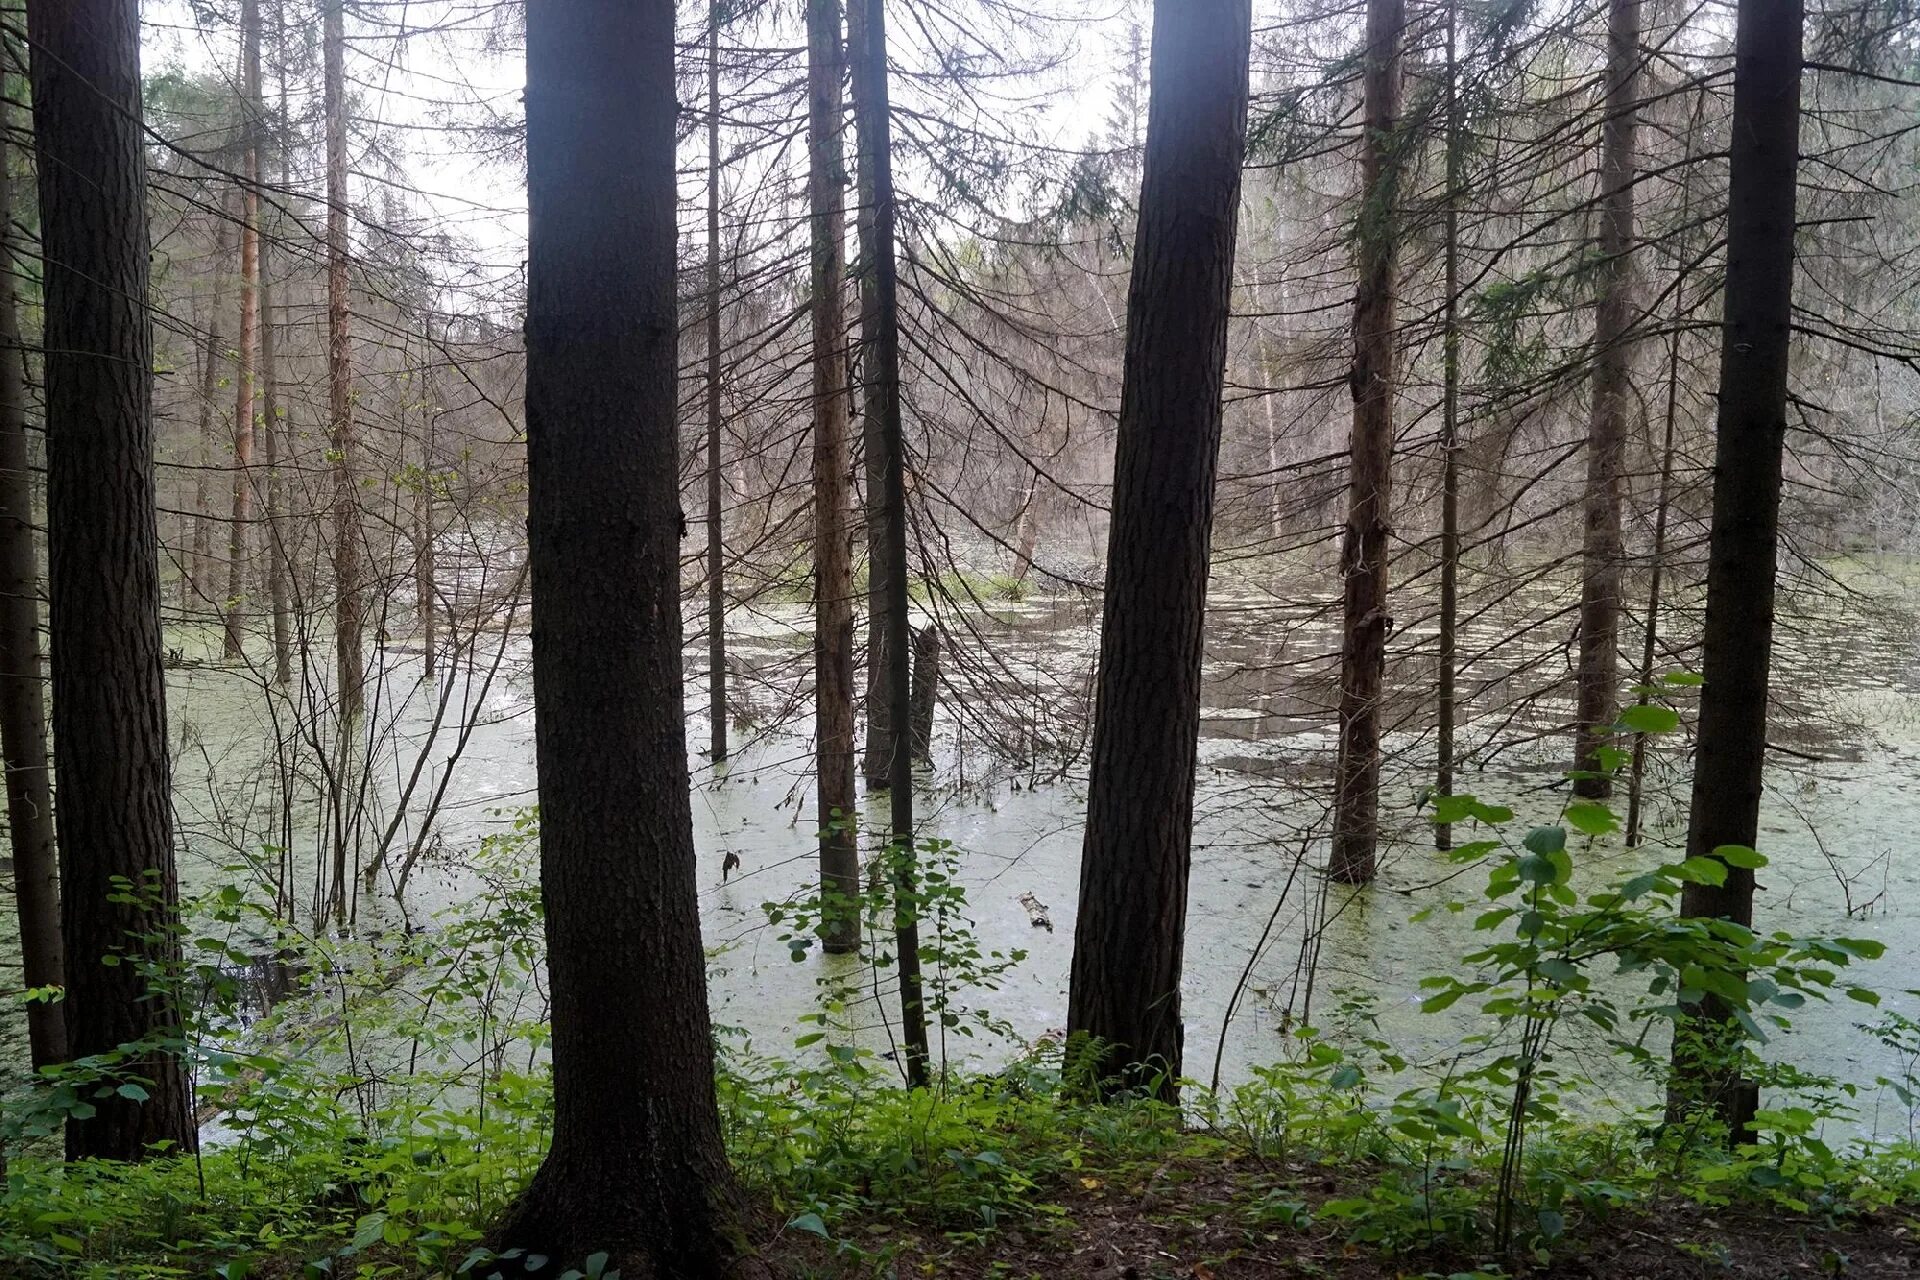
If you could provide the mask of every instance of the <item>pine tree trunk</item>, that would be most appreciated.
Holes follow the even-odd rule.
[[[853,819],[855,815],[852,579],[848,522],[848,389],[844,379],[845,175],[842,86],[846,68],[839,0],[808,0],[808,131],[811,228],[813,547],[814,565],[815,755],[824,949],[833,954],[853,951],[859,943],[859,867]]]
[[[110,1054],[121,1045],[177,1031],[177,1010],[164,992],[149,990],[148,969],[178,964],[177,909],[161,633],[152,417],[147,218],[138,7],[134,0],[32,0],[28,8],[44,275],[44,380],[48,433],[48,513],[50,625],[62,926],[67,961],[65,1011],[69,1051],[76,1056]],[[146,1080],[143,1099],[115,1093],[96,1101],[95,1115],[68,1124],[68,1155],[135,1159],[162,1140],[181,1152],[197,1145],[180,1059],[155,1051],[128,1065]]]
[[[357,476],[357,443],[351,377],[351,328],[348,268],[348,206],[344,52],[344,0],[325,0],[323,27],[324,98],[326,147],[329,433],[333,478],[333,545],[337,726],[337,747],[331,773],[329,805],[332,811],[333,859],[330,910],[338,922],[345,920],[349,882],[348,857],[357,825],[357,806],[351,781],[364,709],[364,605],[361,560],[362,535]]]
[[[542,878],[552,1001],[553,1134],[548,1156],[500,1230],[500,1243],[549,1255],[554,1274],[601,1250],[628,1276],[731,1276],[740,1213],[721,1139],[696,888],[684,720],[678,539],[674,7],[669,0],[549,0],[528,11],[526,97],[529,213],[527,351],[528,498]]]
[[[197,411],[196,454],[192,548],[183,585],[183,613],[211,603],[213,590],[211,481],[214,470],[214,429],[220,365],[227,355],[222,325],[225,296],[223,285],[228,260],[237,238],[232,222],[223,216],[218,218],[212,254],[212,284],[205,328],[206,336],[200,368],[200,393]]]
[[[1147,1088],[1174,1101],[1182,1068],[1181,982],[1212,519],[1247,106],[1251,15],[1248,0],[1158,0],[1154,9],[1147,136],[1131,281],[1087,810],[1068,1015],[1068,1037],[1077,1044],[1100,1046],[1084,1063],[1094,1078]]]
[[[1622,472],[1632,401],[1633,268],[1635,152],[1639,95],[1640,0],[1610,0],[1605,110],[1602,138],[1600,221],[1601,285],[1595,314],[1594,355],[1584,508],[1585,522],[1573,790],[1580,795],[1600,799],[1610,794],[1617,715],[1619,628],[1622,580]]]
[[[888,852],[895,900],[895,936],[902,1019],[903,1066],[909,1086],[924,1086],[929,1080],[930,1055],[920,973],[911,740],[911,630],[906,547],[905,453],[900,391],[896,248],[896,208],[891,163],[891,130],[884,0],[852,0],[847,11],[853,92],[863,202],[871,200],[871,250],[864,265],[873,298],[863,301],[862,336],[868,449],[876,450],[881,464],[879,517],[884,553],[884,635],[887,774],[890,804]],[[872,753],[875,730],[870,713],[868,751]],[[870,485],[874,460],[868,459]],[[869,519],[875,513],[869,494]]]
[[[437,355],[432,336],[432,317],[423,320],[426,340],[421,378],[424,393],[420,429],[417,481],[412,496],[412,528],[415,613],[422,644],[423,674],[430,679],[436,674],[438,662],[437,645],[436,570],[434,537],[435,433],[440,410],[436,382],[432,370]]]
[[[1330,876],[1349,885],[1370,882],[1376,874],[1380,761],[1380,724],[1387,632],[1391,513],[1391,459],[1394,434],[1398,141],[1404,0],[1369,0],[1367,7],[1362,188],[1356,235],[1359,280],[1354,313],[1355,355],[1349,382],[1355,409],[1350,448],[1349,503],[1341,550],[1344,591],[1342,670]]]
[[[720,237],[721,175],[720,126],[720,31],[724,10],[717,0],[711,6],[709,25],[707,102],[708,185],[707,204],[706,533],[710,756],[717,763],[729,757],[726,652],[726,608],[724,582],[723,470],[721,464],[722,424],[722,361]]]
[[[12,855],[24,985],[30,989],[62,986],[63,970],[57,859],[48,754],[44,677],[39,648],[39,573],[34,541],[33,490],[26,422],[25,348],[20,335],[14,285],[15,272],[26,265],[16,260],[10,147],[0,141],[0,753],[4,753],[9,840]],[[36,1001],[27,1006],[30,1058],[35,1070],[67,1060],[64,1008],[56,1002]]]
[[[274,653],[272,682],[283,687],[290,683],[292,663],[292,627],[285,485],[276,347],[277,343],[271,265],[271,237],[261,236],[259,255],[261,430],[267,476],[265,492],[265,523],[269,550],[268,591],[272,613],[272,630]]]
[[[864,134],[857,141],[856,189],[857,193],[856,229],[860,255],[859,363],[862,369],[861,449],[864,478],[863,510],[868,568],[867,599],[867,673],[864,702],[866,732],[860,774],[870,790],[882,790],[890,786],[893,734],[888,702],[887,593],[892,571],[887,532],[887,442],[883,437],[884,408],[877,400],[881,385],[868,368],[874,356],[869,342],[879,326],[879,274],[874,268],[878,253],[874,172]],[[865,0],[847,0],[846,13],[849,45],[856,75],[864,75],[860,55],[866,40]],[[853,89],[858,127],[860,89]]]
[[[256,357],[259,340],[259,258],[261,243],[259,232],[260,134],[260,18],[257,0],[242,0],[240,10],[243,51],[243,137],[240,244],[240,312],[235,389],[234,458],[226,592],[224,606],[224,657],[236,660],[244,655],[242,617],[252,517],[255,380]]]
[[[1707,858],[1720,846],[1756,844],[1763,783],[1791,332],[1803,28],[1801,0],[1742,0],[1738,8],[1721,356],[1700,706],[1687,854]],[[1748,867],[1728,866],[1724,885],[1686,884],[1682,913],[1752,925],[1755,874]],[[1720,1060],[1676,1055],[1682,1082],[1695,1084],[1735,1126],[1752,1093]],[[1710,996],[1697,1008],[1698,1023],[1711,1036],[1727,1019],[1727,1009]]]
[[[1459,298],[1460,236],[1459,221],[1465,137],[1461,111],[1458,56],[1458,0],[1450,0],[1446,12],[1446,117],[1445,121],[1446,183],[1444,237],[1443,403],[1440,447],[1442,464],[1439,611],[1438,630],[1435,794],[1446,797],[1455,791],[1455,743],[1458,711],[1457,702],[1458,579],[1460,548],[1458,503],[1459,397],[1461,379]],[[1452,848],[1451,823],[1435,824],[1435,848],[1444,851]]]

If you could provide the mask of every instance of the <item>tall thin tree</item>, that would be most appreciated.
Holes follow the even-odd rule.
[[[1436,794],[1444,797],[1454,792],[1457,716],[1458,582],[1460,563],[1459,496],[1459,405],[1462,375],[1459,295],[1461,255],[1460,230],[1465,141],[1459,58],[1459,0],[1447,0],[1445,26],[1443,270],[1444,274],[1442,419],[1440,437],[1441,463],[1441,512],[1439,614],[1437,631]],[[1450,823],[1435,824],[1435,847],[1444,851],[1453,847]]]
[[[1616,746],[1613,728],[1618,715],[1619,641],[1623,559],[1621,518],[1625,446],[1635,398],[1630,384],[1634,299],[1632,253],[1634,239],[1636,147],[1639,95],[1641,0],[1610,0],[1607,37],[1606,86],[1600,169],[1599,294],[1595,310],[1592,388],[1586,462],[1574,791],[1594,799],[1610,795],[1613,764],[1606,754]]]
[[[707,246],[706,351],[706,547],[710,756],[715,763],[728,759],[726,608],[724,574],[723,475],[721,464],[723,373],[722,330],[722,277],[720,253],[721,193],[721,79],[720,36],[724,13],[723,0],[714,0],[710,7],[708,40],[707,113],[708,176],[706,218]]]
[[[1354,311],[1354,357],[1349,376],[1353,408],[1346,521],[1342,538],[1343,632],[1335,802],[1329,872],[1337,882],[1364,883],[1374,879],[1377,860],[1381,702],[1384,682],[1391,525],[1391,465],[1394,431],[1399,116],[1401,93],[1401,47],[1405,21],[1405,0],[1367,0],[1363,92],[1362,188],[1355,235],[1358,279]]]
[[[1067,1026],[1094,1078],[1150,1087],[1167,1100],[1175,1099],[1182,1062],[1181,979],[1191,841],[1204,627],[1241,170],[1245,145],[1251,12],[1248,0],[1158,0],[1154,9],[1147,133],[1131,281],[1086,822]]]
[[[528,9],[526,98],[529,214],[527,348],[528,497],[542,884],[552,1000],[553,1131],[547,1158],[501,1228],[501,1242],[550,1256],[558,1269],[605,1250],[627,1275],[707,1277],[733,1274],[740,1210],[722,1145],[697,900],[684,716],[679,572],[674,15],[673,0],[549,0]]]
[[[20,335],[15,286],[17,237],[13,213],[12,148],[0,134],[0,751],[4,756],[9,841],[13,864],[24,983],[27,988],[58,988],[63,981],[57,854],[50,782],[43,669],[39,647],[39,571],[34,539],[33,486],[26,420],[26,350]],[[62,1005],[43,998],[27,1005],[30,1057],[36,1069],[66,1060],[66,1033]]]
[[[226,587],[223,614],[224,632],[223,653],[230,660],[244,655],[243,616],[255,480],[252,470],[255,438],[256,369],[260,343],[260,259],[261,99],[260,14],[258,0],[241,0],[242,64],[240,222],[240,315],[238,331],[233,434],[233,469]]]
[[[888,851],[895,902],[895,935],[902,1022],[903,1065],[908,1084],[921,1087],[929,1081],[930,1054],[920,968],[911,730],[911,637],[906,528],[905,451],[900,388],[899,333],[895,247],[897,210],[892,171],[889,77],[884,0],[850,0],[848,29],[861,196],[871,223],[863,256],[863,292],[861,340],[867,421],[865,447],[877,451],[882,495],[877,511],[869,494],[869,519],[879,516],[884,565],[870,564],[870,576],[883,571],[884,644],[887,763],[889,806]],[[869,701],[869,751],[875,733]],[[869,461],[869,484],[875,478]]]
[[[815,762],[824,948],[830,952],[851,952],[859,943],[859,865],[853,821],[856,803],[851,549],[848,525],[849,456],[845,340],[845,186],[843,87],[846,59],[839,0],[808,0],[808,129],[811,242],[813,554],[814,558]]]
[[[48,429],[47,490],[52,686],[68,1050],[79,1057],[131,1052],[126,1069],[145,1083],[97,1100],[93,1115],[70,1120],[66,1146],[71,1155],[137,1159],[159,1142],[186,1151],[197,1142],[181,1061],[163,1042],[178,1034],[175,1001],[150,975],[178,964],[177,905],[161,631],[152,410],[152,350],[139,14],[136,0],[29,0],[28,13],[44,283],[44,387]]]
[[[1686,851],[1690,857],[1710,857],[1723,846],[1753,846],[1757,840],[1765,761],[1791,333],[1804,16],[1801,0],[1740,0],[1737,16],[1722,330],[1699,719]],[[1755,879],[1750,867],[1729,864],[1723,884],[1687,883],[1682,894],[1683,914],[1752,924]],[[1717,1054],[1698,1059],[1679,1051],[1676,1064],[1697,1076],[1719,1111],[1738,1129],[1753,1096]],[[1708,995],[1695,1010],[1708,1036],[1728,1018],[1724,1005]]]

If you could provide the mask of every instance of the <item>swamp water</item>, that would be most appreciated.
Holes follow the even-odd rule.
[[[1431,768],[1430,658],[1404,660],[1393,675],[1382,816],[1386,839],[1379,883],[1355,892],[1320,877],[1334,741],[1331,714],[1332,615],[1325,604],[1282,605],[1274,593],[1219,590],[1211,607],[1183,992],[1188,1075],[1232,1085],[1290,1051],[1285,1031],[1306,1015],[1323,1024],[1346,995],[1366,993],[1384,1039],[1428,1069],[1442,1069],[1476,1029],[1472,999],[1434,1016],[1419,1012],[1421,978],[1459,969],[1458,957],[1487,941],[1469,927],[1474,912],[1415,914],[1456,897],[1476,902],[1485,874],[1436,855],[1417,801]],[[1889,1006],[1918,1015],[1920,860],[1904,843],[1920,825],[1920,639],[1892,609],[1870,622],[1841,612],[1784,617],[1775,679],[1785,711],[1765,805],[1759,928],[1880,939],[1888,955],[1847,977],[1881,990]],[[1074,719],[1056,704],[1085,686],[1099,618],[1082,600],[974,605],[950,644],[992,646],[995,674],[950,677],[919,799],[920,834],[952,841],[980,947],[1027,952],[994,993],[956,995],[1009,1025],[1011,1039],[949,1037],[935,1052],[988,1066],[1064,1025],[1078,879],[1084,771],[1059,774],[1001,757],[1011,721],[1045,722],[1054,741]],[[736,610],[728,633],[741,746],[722,767],[693,755],[693,812],[714,1021],[771,1056],[795,1056],[825,981],[862,982],[859,961],[808,953],[796,963],[762,905],[807,895],[815,878],[805,608]],[[418,798],[445,784],[433,832],[400,909],[389,891],[360,892],[353,913],[360,933],[424,929],[482,888],[468,855],[534,801],[533,735],[525,637],[505,636],[499,676],[481,693],[496,641],[482,638],[474,666],[455,666],[452,725],[429,733],[443,683],[422,680],[417,655],[384,653],[387,735],[369,791],[369,827],[381,830],[424,748]],[[170,684],[185,892],[244,879],[276,827],[276,716],[257,683],[232,671],[205,665],[174,672]],[[1564,693],[1529,695],[1527,682],[1564,683],[1555,636],[1508,643],[1518,620],[1550,614],[1567,584],[1546,583],[1478,616],[1462,633],[1463,749],[1482,748],[1460,771],[1457,788],[1517,810],[1510,837],[1555,818],[1564,800]],[[1810,1070],[1864,1082],[1908,1068],[1860,1028],[1875,1012],[1843,998],[1805,1008],[1765,1053]],[[1617,836],[1569,844],[1583,890],[1668,859],[1684,832],[1684,732],[1650,752],[1647,847],[1627,852]],[[295,803],[291,858],[297,915],[306,911],[325,840],[317,805]],[[850,1036],[882,1052],[890,1046],[891,985],[846,1010]],[[1624,1105],[1651,1099],[1570,1032],[1560,1066],[1606,1078]],[[1905,1108],[1864,1091],[1861,1128],[1906,1134]],[[705,748],[705,683],[689,665],[688,750]],[[1876,576],[1874,589],[1920,603],[1910,585]],[[884,825],[884,796],[864,798],[870,827]],[[1047,907],[1053,929],[1034,925],[1027,895]],[[453,761],[459,720],[471,720],[469,739]],[[993,736],[979,702],[998,699]],[[396,826],[401,847],[417,834],[406,817]],[[1424,638],[1417,625],[1395,639],[1404,648]],[[1677,691],[1688,722],[1694,690]],[[1048,704],[1020,713],[1019,698]]]

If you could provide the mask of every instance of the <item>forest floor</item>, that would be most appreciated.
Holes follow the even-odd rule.
[[[806,1247],[798,1272],[804,1276],[933,1278],[939,1280],[1260,1280],[1267,1277],[1336,1277],[1340,1280],[1399,1280],[1403,1277],[1566,1277],[1570,1280],[1770,1280],[1803,1277],[1909,1280],[1920,1275],[1920,1207],[1839,1219],[1756,1205],[1709,1207],[1678,1199],[1619,1208],[1600,1221],[1576,1221],[1551,1249],[1501,1258],[1449,1243],[1389,1250],[1353,1242],[1350,1222],[1320,1220],[1327,1204],[1365,1193],[1353,1170],[1237,1159],[1179,1157],[1149,1169],[1086,1172],[1056,1190],[1043,1218],[984,1232],[950,1232],[896,1217],[844,1225],[848,1248]]]

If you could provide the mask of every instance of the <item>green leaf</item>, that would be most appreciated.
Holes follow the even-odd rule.
[[[1562,850],[1565,846],[1566,832],[1562,826],[1542,826],[1531,829],[1523,840],[1524,847],[1536,854],[1544,855]]]
[[[1678,712],[1670,708],[1650,703],[1633,705],[1623,709],[1619,719],[1620,726],[1630,732],[1645,734],[1661,734],[1673,732],[1679,727],[1680,719]]]
[[[143,1102],[149,1099],[148,1091],[139,1084],[129,1082],[119,1085],[115,1091],[120,1097],[137,1102]]]
[[[1672,869],[1674,875],[1683,881],[1712,886],[1723,886],[1727,878],[1727,865],[1714,858],[1708,857],[1689,857]]]
[[[1712,856],[1732,867],[1748,869],[1758,869],[1767,865],[1767,859],[1761,854],[1749,847],[1740,845],[1721,845],[1712,850]]]
[[[1671,672],[1661,675],[1661,681],[1666,685],[1678,687],[1697,687],[1704,684],[1704,676],[1691,672]]]
[[[819,1214],[814,1212],[805,1212],[791,1219],[788,1224],[788,1228],[814,1234],[823,1239],[830,1239],[829,1231]]]
[[[1567,822],[1582,833],[1591,836],[1605,835],[1619,828],[1619,820],[1608,806],[1590,801],[1580,801],[1567,806],[1564,817]]]
[[[1880,995],[1871,989],[1857,986],[1848,988],[1846,994],[1852,1000],[1871,1006],[1878,1006],[1880,1002]]]

